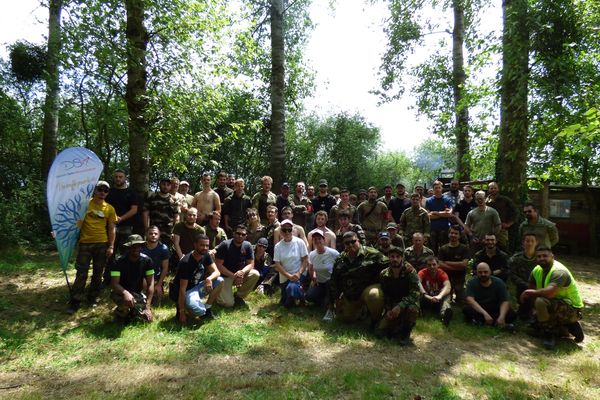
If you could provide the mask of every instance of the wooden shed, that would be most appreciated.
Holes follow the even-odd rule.
[[[538,208],[542,216],[556,223],[559,231],[559,242],[555,249],[572,254],[598,256],[600,246],[600,236],[598,231],[600,203],[600,187],[592,186],[587,187],[568,185],[553,185],[546,183],[542,190],[529,190],[529,196],[531,200]]]

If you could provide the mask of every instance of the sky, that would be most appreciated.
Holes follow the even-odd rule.
[[[385,2],[368,3],[364,0],[338,0],[334,10],[330,9],[328,0],[314,0],[311,9],[311,16],[316,26],[311,35],[306,51],[308,62],[316,73],[316,89],[314,95],[305,102],[306,108],[324,116],[343,111],[360,114],[371,124],[381,129],[383,150],[403,150],[408,152],[428,137],[428,123],[425,119],[417,120],[416,111],[410,108],[415,104],[408,90],[402,99],[378,106],[379,97],[369,92],[379,88],[377,73],[386,44],[383,26],[387,13]],[[23,39],[38,43],[43,42],[46,32],[47,10],[39,6],[39,0],[19,0],[8,3],[0,17],[0,55],[6,56],[5,45]],[[423,51],[414,56],[418,58],[423,56]]]
[[[409,151],[428,137],[427,121],[417,119],[415,110],[411,109],[415,100],[406,92],[404,98],[378,106],[379,97],[369,92],[380,88],[377,74],[386,45],[386,38],[382,28],[387,14],[385,2],[377,2],[371,5],[364,0],[348,0],[338,1],[334,11],[327,6],[329,2],[315,0],[311,9],[311,16],[316,26],[311,35],[306,54],[310,64],[316,72],[316,91],[314,96],[306,102],[307,109],[312,109],[323,115],[329,115],[339,111],[358,112],[369,122],[380,129],[384,150],[402,150]]]

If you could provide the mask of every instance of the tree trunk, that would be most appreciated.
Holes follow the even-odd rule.
[[[146,91],[147,76],[146,67],[146,53],[148,36],[144,23],[144,0],[125,0],[127,16],[126,28],[127,46],[127,73],[126,100],[128,112],[130,179],[132,186],[140,195],[145,196],[149,188],[149,144],[148,125],[145,114],[148,102]]]
[[[283,15],[284,9],[283,0],[271,0],[271,48],[272,62],[271,85],[271,121],[270,128],[272,157],[271,155],[270,173],[274,181],[274,187],[277,191],[285,178],[285,143],[284,139],[285,125],[285,99],[284,95],[285,85],[285,59],[284,36],[284,24]]]
[[[42,180],[46,181],[49,170],[53,161],[57,154],[58,119],[59,117],[59,94],[60,90],[59,81],[59,56],[61,49],[61,22],[62,0],[50,0],[49,5],[49,29],[46,68],[46,95],[44,107],[43,136],[42,140],[41,173]]]
[[[503,0],[503,63],[501,77],[501,115],[499,144],[496,162],[496,178],[504,193],[515,201],[517,205],[522,204],[527,191],[525,179],[528,144],[528,83],[529,71],[528,67],[529,43],[527,0]]]
[[[464,68],[463,46],[464,44],[464,5],[463,0],[453,0],[454,21],[453,38],[453,69],[452,73],[453,79],[454,108],[455,116],[455,130],[457,157],[456,170],[455,176],[461,181],[466,181],[470,180],[470,163],[469,140],[469,116],[467,103],[464,99],[464,93],[466,81],[466,74]]]

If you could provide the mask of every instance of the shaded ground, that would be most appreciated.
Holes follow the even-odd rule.
[[[321,322],[321,311],[309,309],[283,310],[274,304],[274,299],[252,294],[249,310],[221,311],[218,320],[208,324],[182,329],[174,322],[174,307],[167,303],[156,308],[157,321],[151,325],[120,327],[111,320],[106,293],[100,307],[84,309],[74,317],[64,313],[67,293],[61,271],[54,266],[55,258],[34,259],[16,267],[0,263],[0,398],[157,398],[170,397],[201,398],[378,398],[497,399],[600,399],[600,266],[596,260],[581,258],[562,259],[574,271],[586,303],[584,326],[586,338],[580,346],[566,339],[552,352],[541,349],[538,340],[519,332],[513,335],[488,328],[473,328],[456,319],[448,331],[433,317],[427,316],[418,322],[413,347],[401,348],[391,341],[374,339],[366,327]]]

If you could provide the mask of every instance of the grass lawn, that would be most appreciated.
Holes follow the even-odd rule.
[[[0,254],[0,398],[20,399],[43,398],[153,399],[157,398],[344,399],[600,399],[600,262],[584,258],[558,258],[573,267],[586,303],[583,323],[586,339],[578,345],[569,340],[562,340],[554,351],[543,350],[538,339],[529,337],[521,330],[515,334],[464,325],[458,309],[448,330],[432,315],[419,320],[414,333],[414,345],[403,349],[391,341],[375,339],[365,324],[353,325],[321,322],[322,311],[309,308],[286,310],[276,305],[276,299],[253,293],[247,300],[249,308],[232,310],[215,309],[219,320],[182,328],[176,322],[174,304],[167,300],[155,308],[155,322],[145,325],[121,326],[113,322],[108,292],[103,293],[103,300],[97,308],[83,308],[73,316],[65,313],[68,291],[55,255],[34,255],[17,252]],[[75,273],[71,268],[69,275],[72,282]]]

